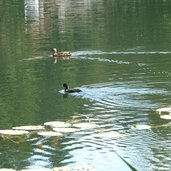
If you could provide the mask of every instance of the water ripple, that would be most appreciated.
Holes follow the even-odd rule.
[[[151,55],[162,54],[164,55],[171,54],[171,52],[169,51],[118,51],[106,52],[98,50],[93,50],[95,51],[82,51],[72,52],[73,57],[74,56],[78,56],[91,55],[109,55],[113,54],[118,55],[123,55],[121,54],[125,55],[129,55],[132,54],[132,55],[136,54],[141,55],[148,55],[153,54]]]
[[[149,98],[145,99],[144,96],[159,95],[167,94],[169,93],[165,90],[160,89],[160,90],[149,87],[148,86],[142,87],[142,85],[138,86],[130,85],[130,84],[124,87],[120,85],[119,87],[119,84],[116,88],[116,85],[109,85],[108,82],[106,87],[104,82],[103,84],[98,85],[89,85],[81,87],[82,92],[78,94],[72,94],[74,95],[83,98],[83,99],[87,99],[94,102],[91,108],[92,111],[94,107],[94,110],[107,112],[108,111],[112,112],[116,112],[122,108],[123,109],[127,109],[130,107],[136,109],[146,109],[153,108],[154,106],[151,102]]]
[[[95,60],[101,62],[109,62],[119,64],[126,64],[127,65],[131,63],[127,61],[122,61],[109,59],[103,58],[96,58],[92,57],[94,58],[90,57],[79,57],[79,59],[87,60],[91,60],[94,61]],[[143,66],[145,64],[138,64]],[[74,58],[73,56],[72,58]]]

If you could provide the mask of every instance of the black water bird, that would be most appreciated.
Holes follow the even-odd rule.
[[[78,93],[82,91],[79,89],[69,89],[68,85],[65,83],[63,84],[64,90],[64,92],[67,93]]]

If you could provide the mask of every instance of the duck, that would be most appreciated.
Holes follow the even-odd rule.
[[[69,85],[68,87],[67,83],[63,83],[64,91],[66,93],[78,93],[82,91],[79,89],[69,89]]]
[[[52,55],[54,58],[57,57],[70,57],[71,56],[71,52],[67,51],[64,51],[58,52],[56,48],[54,48],[50,51],[52,51]]]

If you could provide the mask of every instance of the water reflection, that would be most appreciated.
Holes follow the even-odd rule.
[[[25,0],[25,34],[31,35],[32,39],[36,40],[38,43],[41,36],[42,38],[42,33],[46,32],[45,31],[45,27],[44,12],[44,5],[43,1],[35,0]]]
[[[25,0],[25,18],[26,22],[32,21],[39,20],[40,15],[39,8],[40,8],[39,5],[39,0]]]

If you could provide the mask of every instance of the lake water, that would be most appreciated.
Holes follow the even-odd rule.
[[[84,127],[77,132],[69,133],[59,138],[53,137],[46,138],[36,135],[30,136],[21,142],[17,142],[2,136],[0,140],[0,168],[26,169],[39,168],[52,168],[62,166],[76,166],[82,164],[88,164],[93,166],[93,171],[127,171],[131,170],[146,171],[171,171],[171,118],[162,118],[155,109],[171,106],[171,2],[167,0],[158,0],[154,1],[146,0],[135,1],[123,0],[29,0],[22,1],[16,0],[0,1],[0,122],[0,130],[9,129],[16,126],[33,125],[41,125],[49,121],[60,121],[70,123],[88,123],[95,126],[88,128]],[[58,59],[56,64],[50,56],[50,50],[54,47],[61,50],[69,50],[73,53],[70,60]],[[83,91],[78,94],[63,94],[62,85],[65,81],[73,88],[78,87]]]

